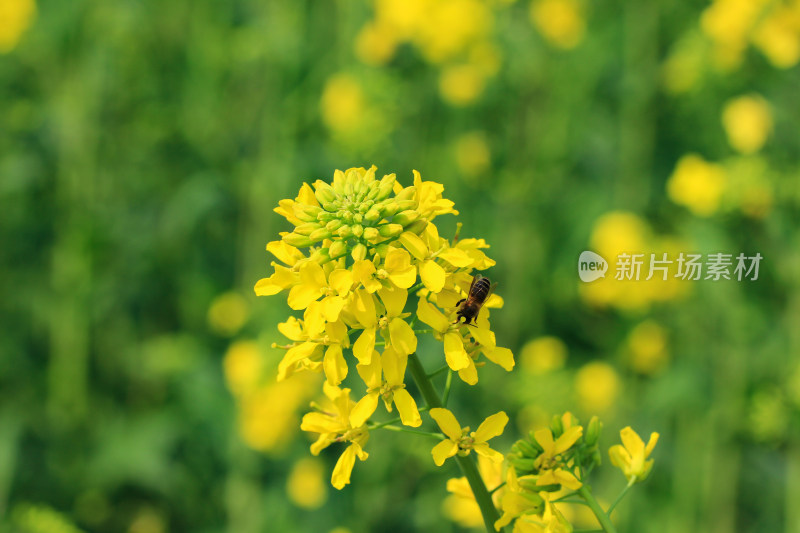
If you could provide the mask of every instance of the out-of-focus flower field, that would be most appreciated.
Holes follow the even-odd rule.
[[[306,1],[0,0],[0,531],[12,533],[128,532],[333,533],[464,531],[483,527],[476,505],[444,488],[459,471],[435,468],[427,445],[411,434],[374,432],[368,462],[356,464],[350,485],[336,491],[329,479],[340,448],[312,456],[299,420],[319,398],[323,376],[305,373],[276,383],[282,337],[276,327],[291,312],[283,298],[256,298],[252,286],[269,272],[265,244],[291,228],[273,209],[306,182],[330,179],[334,170],[373,165],[410,185],[413,169],[443,185],[463,221],[462,236],[484,238],[497,265],[486,271],[505,305],[491,312],[498,343],[515,353],[514,371],[487,364],[478,385],[454,387],[450,403],[475,421],[503,409],[511,420],[491,447],[501,451],[564,411],[605,422],[600,449],[616,444],[623,426],[660,434],[651,474],[612,514],[620,532],[799,533],[800,522],[800,0],[730,0],[663,2],[564,0],[328,0]],[[646,280],[650,254],[675,260],[681,254],[732,254],[731,279],[681,280],[672,271]],[[641,279],[617,280],[614,266],[599,280],[584,284],[578,277],[578,256],[587,249],[613,263],[620,254],[646,254]],[[599,494],[616,494],[627,483],[619,471],[606,467],[593,483]],[[736,279],[738,254],[761,257],[757,279]],[[599,527],[583,507],[560,508],[577,529]],[[456,223],[443,217],[438,231],[450,239]],[[421,359],[441,346],[420,342]]]

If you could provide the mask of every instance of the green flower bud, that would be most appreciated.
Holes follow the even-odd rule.
[[[342,221],[338,219],[335,219],[328,222],[325,227],[330,231],[333,232],[337,230],[343,225]]]
[[[398,205],[399,211],[414,210],[418,207],[418,203],[412,199],[407,200],[399,200],[395,203]]]
[[[340,207],[339,202],[321,202],[321,204],[324,210],[328,212],[335,213]]]
[[[416,193],[416,189],[413,185],[405,188],[397,194],[395,196],[395,200],[399,201],[412,199]]]
[[[329,221],[334,219],[335,215],[334,213],[329,212],[325,211],[321,211],[317,216],[317,220],[323,223],[327,223]]]
[[[329,253],[331,258],[337,258],[343,255],[347,252],[347,246],[345,242],[341,240],[335,240],[329,248]]]
[[[352,228],[348,225],[343,225],[336,232],[340,238],[346,239],[352,236],[353,234]]]
[[[538,491],[542,490],[538,484],[537,486],[537,480],[533,479],[519,479],[518,482],[521,487],[529,491],[534,495],[538,496]],[[539,497],[539,501],[542,501],[541,497]]]
[[[381,219],[381,211],[373,206],[364,214],[364,220],[369,222],[373,222],[377,221]]]
[[[393,223],[401,224],[404,228],[418,219],[420,215],[419,212],[412,210],[405,210],[395,215],[392,220]]]
[[[368,201],[374,201],[378,196],[380,191],[379,187],[379,183],[378,181],[370,183],[369,190],[365,198]]]
[[[400,207],[397,202],[392,199],[391,201],[387,201],[382,208],[382,213],[384,217],[391,217],[400,212],[401,211]]]
[[[315,189],[315,195],[317,199],[320,203],[324,207],[326,203],[332,203],[336,198],[336,194],[332,187],[327,183],[321,180],[317,180],[313,185]]]
[[[313,242],[317,242],[332,236],[331,232],[325,228],[320,228],[310,233],[309,237]]]
[[[304,222],[312,222],[317,220],[317,216],[323,209],[317,206],[312,206],[303,204],[295,203],[293,207],[294,215],[299,219]]]
[[[356,224],[352,226],[352,232],[355,237],[361,237],[363,233],[364,229],[360,224]]]
[[[530,443],[524,440],[519,440],[521,441],[517,441],[516,445],[520,451],[521,455],[533,458],[539,457],[540,452],[535,449]]]
[[[523,474],[533,472],[535,468],[534,463],[534,459],[511,457],[509,457],[508,460],[514,467],[518,474]]]
[[[587,445],[591,447],[595,445],[598,441],[602,428],[602,424],[597,416],[593,416],[588,423],[584,439]]]
[[[383,243],[378,245],[375,248],[375,252],[379,258],[385,258],[390,248],[389,244]]]
[[[535,431],[531,430],[528,435],[529,439],[527,442],[537,451],[537,455],[543,452],[543,449],[536,440],[535,435]]]
[[[358,212],[353,215],[353,219],[355,223],[361,224],[363,220],[363,215],[359,212]]]
[[[405,228],[405,230],[413,233],[419,235],[424,231],[428,224],[428,221],[425,219],[418,219]]]
[[[554,437],[557,438],[561,436],[564,433],[563,424],[560,416],[554,415],[551,423],[551,427]]]
[[[359,243],[352,249],[351,254],[352,258],[356,261],[365,260],[367,253],[367,247],[363,244]]]
[[[379,191],[375,198],[378,200],[382,200],[386,198],[390,195],[393,190],[394,185],[396,178],[395,174],[391,174],[383,177],[380,182],[379,187]]]
[[[363,232],[363,238],[368,241],[374,242],[380,237],[378,229],[374,227],[366,227]]]
[[[403,232],[403,226],[399,224],[384,224],[379,227],[379,231],[380,235],[387,238],[396,236]]]
[[[298,234],[307,236],[311,234],[314,230],[320,229],[320,224],[317,222],[308,222],[295,227],[293,232]]]
[[[298,247],[305,247],[310,246],[314,242],[307,236],[301,235],[294,233],[290,233],[282,237],[283,241],[292,246]]]

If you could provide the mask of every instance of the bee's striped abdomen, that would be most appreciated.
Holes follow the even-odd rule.
[[[483,278],[476,279],[474,283],[470,292],[470,296],[482,304],[487,297],[490,291],[491,287],[491,283],[488,278],[482,277]]]

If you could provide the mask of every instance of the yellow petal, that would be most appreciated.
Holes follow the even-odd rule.
[[[397,287],[393,287],[391,288],[383,288],[378,291],[378,294],[386,309],[387,316],[392,317],[398,317],[402,312],[408,297],[408,291]]]
[[[645,449],[645,457],[649,457],[649,456],[657,443],[659,438],[659,433],[653,432],[650,437]]]
[[[304,254],[294,247],[282,240],[274,241],[267,243],[266,250],[273,254],[277,259],[287,265],[292,266],[299,260],[305,258]]]
[[[504,460],[504,456],[499,452],[495,450],[491,449],[487,443],[483,442],[484,443],[477,443],[473,445],[473,450],[477,453],[491,460],[496,463],[500,463]]]
[[[553,455],[554,442],[553,435],[550,429],[543,428],[538,430],[534,432],[534,437],[538,444],[543,448],[543,452],[548,455]]]
[[[356,291],[350,308],[358,321],[365,327],[370,327],[377,324],[377,314],[374,300],[372,294],[362,288]]]
[[[349,347],[349,338],[347,334],[347,327],[341,320],[336,322],[328,322],[325,326],[325,331],[332,342],[339,343],[345,347]]]
[[[410,232],[405,232],[400,235],[398,240],[416,259],[420,260],[424,259],[428,252],[427,248],[421,238]]]
[[[411,263],[409,253],[401,248],[391,248],[387,253],[384,262],[384,268],[388,271],[405,270]]]
[[[449,367],[453,370],[457,371],[468,367],[469,365],[470,359],[464,347],[462,339],[459,334],[451,332],[444,335],[444,349],[446,361]]]
[[[337,433],[346,430],[346,426],[342,425],[341,422],[325,414],[317,412],[312,412],[304,415],[300,426],[302,431],[313,432],[322,434],[329,433]]]
[[[450,326],[449,322],[446,316],[439,311],[438,309],[426,300],[421,298],[418,302],[417,313],[416,313],[419,320],[432,327],[435,331],[442,332],[446,331]]]
[[[356,341],[353,346],[353,353],[358,360],[360,364],[368,365],[371,362],[375,343],[376,331],[374,327],[372,327],[364,330]]]
[[[333,470],[331,481],[332,485],[337,489],[341,490],[345,485],[349,484],[351,475],[355,462],[356,452],[355,445],[350,445],[342,454],[339,458]]]
[[[624,428],[620,432],[620,436],[623,444],[627,450],[628,450],[632,457],[640,456],[644,457],[645,444],[636,432],[629,426]]]
[[[455,441],[461,438],[462,434],[462,429],[452,412],[444,408],[434,408],[429,411],[431,417],[435,420],[442,431],[446,436]]]
[[[324,309],[324,305],[320,302],[315,301],[309,304],[304,313],[305,332],[309,338],[317,338],[324,330],[325,324]]]
[[[254,288],[255,294],[258,296],[269,296],[277,294],[285,288],[273,281],[272,277],[259,279]]]
[[[349,421],[353,428],[358,428],[365,424],[368,419],[375,411],[377,407],[379,399],[379,394],[375,392],[366,394],[361,400],[359,400],[350,412]]]
[[[352,267],[352,269],[354,280],[362,284],[368,293],[373,293],[382,287],[382,284],[374,277],[376,270],[374,263],[369,260],[361,260],[355,262]]]
[[[442,466],[446,459],[455,455],[458,450],[458,445],[454,442],[448,439],[449,440],[444,440],[435,446],[432,450],[432,456],[434,461],[437,466]]]
[[[290,307],[295,310],[300,310],[304,309],[312,302],[318,299],[321,294],[321,290],[318,286],[306,284],[294,285],[290,291],[287,301]]]
[[[278,330],[285,336],[291,340],[296,341],[307,340],[308,336],[304,332],[300,321],[295,317],[289,317],[286,322],[278,324]]]
[[[422,422],[416,403],[406,389],[402,388],[400,389],[396,389],[393,394],[393,400],[399,412],[401,420],[403,424],[412,427],[419,427]]]
[[[417,275],[417,271],[415,266],[411,265],[402,270],[397,270],[389,273],[389,278],[398,288],[407,289],[414,285]]]
[[[461,268],[469,266],[473,263],[473,258],[470,257],[468,253],[458,248],[448,248],[439,253],[438,257],[446,261],[457,268]]]
[[[494,363],[499,365],[507,371],[511,371],[515,365],[514,356],[510,349],[502,347],[498,347],[491,349],[483,349],[483,352],[486,357]]]
[[[393,386],[398,386],[403,384],[404,380],[404,375],[407,363],[407,356],[400,356],[392,346],[388,346],[384,351],[380,359],[384,377],[388,385]]]
[[[474,436],[475,442],[485,442],[494,437],[501,435],[509,419],[505,412],[501,411],[486,418],[477,429]]]
[[[279,364],[278,369],[278,381],[281,381],[287,377],[295,365],[295,364],[312,355],[318,345],[312,342],[305,342],[288,350]]]
[[[583,434],[583,426],[573,426],[566,430],[556,441],[553,448],[553,453],[558,454],[562,453],[569,449]]]
[[[303,183],[296,199],[297,202],[300,203],[313,206],[319,206],[319,202],[317,200],[313,190],[308,183]]]
[[[381,377],[382,369],[382,362],[381,357],[377,356],[377,352],[373,352],[370,363],[357,365],[357,372],[364,382],[368,389],[375,389],[380,388],[382,381]]]
[[[478,376],[477,369],[474,363],[470,357],[468,362],[468,366],[458,371],[459,378],[464,382],[469,385],[473,385],[477,384],[478,380]]]
[[[389,324],[389,334],[392,347],[401,355],[409,355],[415,352],[417,347],[417,338],[412,328],[403,320],[399,318],[394,318]]]
[[[334,322],[338,321],[341,312],[345,304],[345,298],[338,296],[328,296],[322,300],[322,309],[325,320],[329,322]]]
[[[344,269],[337,269],[332,271],[329,277],[329,286],[337,292],[341,296],[349,293],[354,281],[352,272]]]
[[[328,347],[323,360],[323,369],[327,379],[330,384],[338,386],[348,374],[348,368],[346,362],[343,356],[341,345],[336,344]]]
[[[426,288],[427,288],[434,293],[439,293],[444,286],[446,278],[446,273],[444,269],[433,260],[424,261],[420,266],[420,277]]]
[[[487,346],[491,348],[496,346],[496,340],[495,335],[492,331],[487,328],[478,327],[474,327],[469,330],[471,335],[479,344],[483,346]]]
[[[627,475],[630,467],[631,461],[630,455],[624,447],[620,445],[613,445],[609,450],[609,455],[612,465],[613,465],[623,470],[623,472]]]

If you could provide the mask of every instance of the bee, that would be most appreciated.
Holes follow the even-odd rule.
[[[461,300],[455,305],[458,309],[456,313],[457,319],[455,323],[459,323],[463,317],[465,325],[472,325],[478,314],[481,308],[490,295],[496,284],[492,285],[489,279],[478,275],[472,281],[468,293],[467,298]]]

